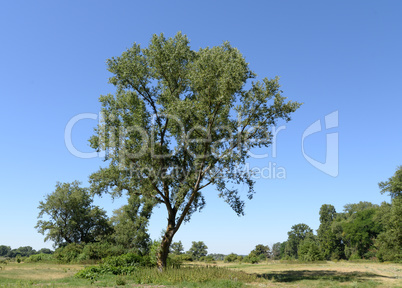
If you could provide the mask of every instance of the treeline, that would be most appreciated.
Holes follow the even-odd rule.
[[[208,248],[203,241],[193,242],[191,248],[185,252],[181,241],[170,244],[170,254],[169,261],[174,264],[184,261],[216,261],[257,263],[269,259],[297,259],[303,261],[334,260],[377,259],[381,261],[402,261],[402,167],[399,167],[394,176],[379,184],[382,193],[390,193],[391,203],[384,202],[380,205],[364,202],[345,205],[342,212],[337,212],[332,204],[323,204],[319,212],[320,225],[315,234],[309,226],[302,223],[294,225],[288,233],[288,241],[275,243],[271,248],[260,243],[249,255],[243,256],[232,253],[228,255],[207,253]],[[135,194],[129,194],[128,203],[115,211],[112,217],[108,218],[104,210],[93,204],[93,194],[86,188],[80,187],[78,182],[71,183],[58,183],[54,192],[46,197],[39,205],[39,220],[36,227],[39,232],[46,235],[46,240],[52,240],[56,249],[54,252],[46,248],[36,251],[30,246],[13,249],[4,245],[0,245],[0,256],[12,258],[25,258],[29,261],[54,261],[66,263],[95,261],[109,257],[114,257],[129,253],[144,257],[156,265],[159,250],[161,246],[160,240],[151,241],[147,228],[155,203]]]
[[[369,202],[360,202],[356,204],[348,204],[344,206],[343,212],[337,212],[332,204],[323,204],[319,212],[320,224],[316,236],[308,225],[304,224],[293,225],[288,233],[288,240],[282,243],[275,243],[272,248],[273,259],[299,259],[303,261],[332,260],[345,259],[349,260],[362,259],[377,259],[381,261],[402,261],[402,165],[388,181],[379,183],[381,193],[388,193],[391,197],[391,203],[383,202],[380,206]]]
[[[28,257],[32,255],[43,254],[52,254],[53,252],[52,250],[47,248],[43,248],[37,251],[30,246],[24,246],[14,249],[13,249],[9,246],[4,245],[0,245],[0,257],[14,258],[23,257]]]

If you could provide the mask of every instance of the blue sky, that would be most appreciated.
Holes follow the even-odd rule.
[[[402,138],[400,119],[402,80],[402,21],[400,17],[402,3],[397,1],[250,1],[149,1],[3,1],[0,5],[1,44],[0,87],[1,162],[0,213],[0,245],[43,247],[51,247],[35,229],[39,201],[54,190],[56,182],[82,181],[86,186],[88,176],[102,165],[102,159],[82,159],[70,154],[64,142],[65,127],[71,118],[81,113],[99,113],[98,96],[115,91],[107,82],[110,75],[106,69],[105,59],[119,55],[136,41],[146,47],[153,33],[174,36],[178,30],[188,35],[193,49],[220,44],[226,40],[239,49],[259,78],[279,76],[284,93],[289,99],[305,103],[277,136],[276,157],[272,157],[272,149],[266,149],[271,156],[251,162],[255,167],[282,167],[286,172],[286,179],[261,179],[257,181],[255,198],[246,203],[246,215],[240,218],[220,199],[212,188],[205,191],[208,205],[177,233],[174,240],[181,240],[187,250],[193,241],[205,241],[211,253],[248,253],[257,244],[271,244],[286,240],[291,225],[304,222],[314,229],[319,227],[318,212],[322,204],[333,204],[339,212],[345,204],[368,201],[378,204],[390,200],[388,196],[380,194],[377,183],[393,175],[397,166],[402,164],[401,146]],[[338,177],[329,176],[310,164],[302,154],[302,135],[310,125],[319,120],[325,129],[324,117],[336,110],[339,114],[337,127],[312,134],[304,141],[305,154],[321,162],[326,162],[326,132],[339,136]],[[72,132],[73,145],[81,151],[91,152],[87,141],[97,120],[84,119],[75,125]],[[149,227],[152,238],[157,238],[165,225],[166,213],[161,208],[154,213]],[[125,203],[125,198],[114,201],[106,196],[95,201],[110,213]]]

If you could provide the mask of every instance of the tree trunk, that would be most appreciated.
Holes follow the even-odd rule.
[[[157,256],[157,264],[159,271],[161,271],[162,272],[165,267],[166,267],[168,254],[169,254],[170,245],[171,245],[174,233],[171,233],[174,231],[170,231],[169,234],[167,230],[162,240],[160,249]]]
[[[177,231],[175,223],[176,211],[172,212],[174,213],[169,213],[168,224],[166,231],[162,239],[161,246],[157,256],[157,266],[160,272],[162,272],[165,267],[166,267],[168,254],[169,254],[169,249],[173,239],[173,237]]]

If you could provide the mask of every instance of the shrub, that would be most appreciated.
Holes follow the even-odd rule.
[[[210,263],[214,262],[214,257],[210,255],[206,256],[202,256],[200,259],[200,261],[207,262],[205,263]]]
[[[82,253],[84,246],[85,245],[75,243],[71,243],[64,247],[61,247],[57,249],[54,253],[54,258],[61,263],[68,263],[77,262],[78,260],[78,256]]]
[[[194,260],[192,256],[189,254],[184,254],[180,255],[182,261],[190,261],[190,262]]]
[[[133,253],[129,253],[119,256],[110,256],[104,259],[102,263],[98,266],[91,266],[84,269],[78,272],[75,276],[79,278],[83,278],[93,280],[99,275],[109,274],[120,275],[128,275],[138,270],[139,267],[153,267],[153,265],[150,256],[141,256]]]
[[[126,284],[126,282],[124,278],[120,275],[119,275],[116,280],[116,285],[121,286],[127,285]]]
[[[42,253],[38,254],[32,255],[25,260],[25,262],[29,263],[33,263],[47,261],[52,261],[54,260],[53,255],[49,254]]]
[[[307,238],[303,240],[299,246],[298,251],[298,256],[299,260],[304,261],[317,261],[324,260],[324,256],[321,252],[317,242],[315,239],[314,239]]]
[[[246,256],[243,258],[243,262],[247,263],[256,264],[260,261],[259,260],[256,256],[252,255],[247,255],[249,256]]]
[[[235,262],[237,260],[238,256],[237,254],[232,253],[228,255],[224,258],[224,262],[227,263]]]

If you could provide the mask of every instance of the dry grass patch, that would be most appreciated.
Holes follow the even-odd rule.
[[[27,280],[55,280],[73,276],[76,273],[83,268],[83,265],[65,265],[59,264],[25,263],[9,263],[7,266],[3,267],[3,270],[0,270],[0,278],[16,279]]]

